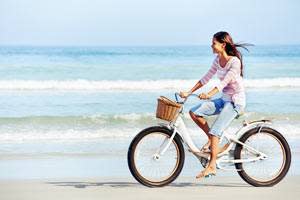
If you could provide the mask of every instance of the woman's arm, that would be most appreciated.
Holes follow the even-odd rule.
[[[203,85],[200,81],[198,82],[197,82],[195,86],[191,89],[190,90],[188,93],[191,94],[203,86]]]
[[[200,99],[209,99],[220,91],[218,89],[217,87],[214,87],[211,91],[206,94],[207,93],[201,93],[199,96]]]
[[[180,92],[180,96],[181,98],[185,98],[197,90],[203,86],[201,82],[200,81],[196,83],[194,87],[187,92]]]
[[[210,79],[214,76],[217,71],[217,61],[218,57],[217,56],[213,63],[211,67],[207,73],[201,78],[199,82],[201,82],[202,85],[204,85],[209,82]]]

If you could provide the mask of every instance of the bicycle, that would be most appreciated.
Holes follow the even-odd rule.
[[[162,187],[174,181],[180,174],[184,165],[185,157],[185,151],[184,146],[194,155],[198,158],[202,166],[206,167],[209,161],[210,153],[202,153],[195,145],[188,131],[182,118],[185,103],[190,96],[198,96],[194,94],[190,95],[182,101],[178,100],[179,93],[175,93],[175,98],[177,103],[182,105],[177,115],[173,120],[150,127],[146,128],[137,134],[133,139],[129,147],[127,156],[128,164],[131,173],[136,180],[142,184],[149,187]],[[217,169],[230,170],[226,165],[232,165],[242,179],[251,185],[258,187],[267,186],[272,186],[280,182],[285,176],[290,168],[291,160],[291,153],[289,145],[281,133],[272,127],[272,122],[269,120],[260,120],[249,122],[244,120],[242,126],[237,130],[235,134],[230,134],[225,131],[219,142],[225,141],[229,142],[228,148],[224,151],[218,154],[217,165]]]

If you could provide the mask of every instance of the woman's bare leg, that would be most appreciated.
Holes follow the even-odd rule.
[[[219,139],[218,137],[211,135],[211,152],[211,156],[210,161],[207,167],[196,176],[196,178],[201,178],[211,174],[215,175],[216,173],[216,164],[217,156],[219,149],[218,147]]]
[[[210,147],[211,143],[211,134],[209,134],[209,131],[210,129],[207,122],[203,117],[197,116],[192,112],[190,111],[189,113],[194,122],[205,132],[208,138],[208,142],[204,145],[204,148],[206,148]],[[224,151],[228,148],[229,144],[230,143],[226,144],[221,148],[218,148],[217,154],[218,153],[220,153]]]
[[[209,133],[209,127],[207,122],[204,118],[200,116],[196,116],[193,112],[190,111],[189,113],[192,119],[206,134],[208,138],[208,142],[204,145],[204,148],[209,148],[210,144],[210,139],[211,135]]]
[[[209,127],[207,121],[202,117],[198,116],[197,117],[194,113],[190,111],[189,113],[194,122],[205,132],[208,138],[210,138],[209,129]]]

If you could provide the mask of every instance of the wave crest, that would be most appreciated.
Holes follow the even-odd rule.
[[[192,87],[198,80],[142,80],[138,81],[124,80],[116,80],[112,81],[106,80],[97,81],[89,80],[83,80],[79,79],[79,80],[37,80],[0,80],[0,90],[72,90],[96,90],[100,91],[115,90],[143,90],[141,91],[150,90],[166,90],[173,89],[178,90]],[[247,88],[300,88],[300,78],[284,77],[286,78],[257,79],[247,79],[244,81],[246,89]],[[214,79],[208,84],[212,86],[218,83],[218,81]]]

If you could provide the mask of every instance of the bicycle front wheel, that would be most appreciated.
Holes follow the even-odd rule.
[[[165,127],[158,126],[154,126],[146,129],[140,132],[133,140],[130,145],[128,152],[128,165],[131,173],[137,181],[146,186],[153,187],[160,187],[166,185],[170,183],[176,179],[180,173],[183,167],[185,157],[184,150],[183,146],[178,135],[175,136],[170,145],[165,152],[161,156],[161,152],[168,143],[172,134],[172,131]]]
[[[243,145],[237,144],[235,151],[235,159],[248,160],[247,162],[237,163],[235,165],[241,178],[250,184],[257,187],[264,186],[272,186],[280,182],[284,178],[288,171],[290,166],[291,160],[291,154],[289,146],[287,142],[283,136],[277,131],[273,129],[265,127],[258,132],[258,128],[254,128],[249,130],[241,137],[240,141],[260,152],[266,155],[266,158],[261,159],[257,160],[258,155],[252,152],[247,148]],[[248,161],[253,160],[252,163]]]

